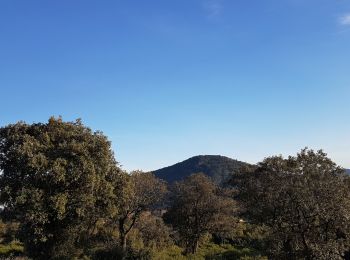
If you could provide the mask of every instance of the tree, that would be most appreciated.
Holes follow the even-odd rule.
[[[99,218],[109,214],[114,214],[117,209],[114,204],[117,187],[113,185],[119,177],[121,173],[114,158],[110,143],[101,132],[93,132],[82,124],[80,120],[73,122],[63,122],[61,118],[56,119],[52,117],[47,123],[28,124],[21,122],[0,128],[0,169],[2,173],[0,177],[0,201],[4,206],[4,212],[10,219],[20,221],[21,239],[24,243],[27,254],[36,259],[45,259],[63,256],[72,256],[75,249],[83,247],[79,243],[83,234],[87,234]]]
[[[161,250],[172,244],[170,236],[170,228],[164,224],[164,222],[162,218],[148,212],[142,215],[140,221],[137,223],[135,228],[138,230],[139,237],[140,237],[145,247],[152,251]]]
[[[272,258],[285,259],[342,259],[344,253],[349,247],[349,242],[350,195],[348,181],[348,177],[344,175],[344,171],[328,158],[324,152],[304,149],[295,157],[285,159],[280,156],[269,157],[259,164],[253,172],[243,174],[239,183],[240,199],[244,204],[248,221],[269,227],[269,252]]]
[[[157,178],[151,173],[147,173],[140,171],[134,171],[125,179],[122,190],[117,190],[117,192],[122,192],[116,196],[118,199],[117,203],[120,210],[115,219],[118,225],[120,240],[120,246],[125,254],[127,243],[127,237],[129,233],[134,227],[143,212],[153,209],[157,204],[161,202],[167,191],[167,187],[164,181]]]
[[[236,222],[234,216],[236,208],[234,200],[222,189],[213,183],[208,177],[203,174],[193,174],[182,181],[175,183],[170,201],[170,205],[168,210],[164,215],[165,222],[171,224],[178,233],[185,244],[186,249],[185,253],[196,253],[199,243],[201,237],[208,232],[218,232],[231,231],[234,227]]]

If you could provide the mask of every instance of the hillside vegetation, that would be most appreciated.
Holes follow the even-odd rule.
[[[172,183],[176,181],[182,180],[187,177],[194,173],[202,173],[210,177],[215,183],[220,184],[227,180],[232,174],[239,172],[242,166],[248,166],[249,164],[223,156],[217,155],[198,155],[200,156],[195,156],[186,160],[164,168],[158,170],[152,171],[156,176],[167,181],[168,183]]]
[[[65,122],[60,118],[50,118],[47,123],[28,124],[21,122],[0,128],[0,259],[59,259],[105,260],[112,259],[131,260],[138,259],[149,260],[184,259],[188,260],[229,259],[240,259],[333,260],[350,259],[350,177],[321,150],[303,149],[296,155],[285,158],[281,156],[269,156],[254,166],[221,156],[197,156],[176,165],[162,169],[154,173],[139,171],[125,172],[117,162],[108,139],[102,132],[94,132],[80,121]]]

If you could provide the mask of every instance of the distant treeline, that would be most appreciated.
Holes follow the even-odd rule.
[[[287,158],[272,156],[255,165],[241,164],[239,168],[234,167],[230,174],[225,167],[225,182],[216,180],[200,172],[194,172],[180,181],[168,183],[151,173],[136,171],[128,173],[122,170],[116,160],[107,137],[101,132],[94,132],[78,120],[74,122],[65,122],[60,118],[50,118],[47,123],[28,124],[21,122],[0,128],[0,201],[1,205],[0,238],[0,258],[43,259],[259,259],[349,259],[350,239],[350,179],[343,169],[335,164],[323,151],[315,151],[305,148],[296,155]]]

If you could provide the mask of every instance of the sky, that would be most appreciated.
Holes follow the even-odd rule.
[[[322,149],[339,165],[350,168],[350,1],[342,0],[101,0],[0,0],[0,127],[23,120],[29,123],[47,121],[50,116],[62,116],[66,122],[81,118],[86,125],[107,135],[111,141],[118,162],[127,170],[155,170],[200,154],[218,154],[255,164],[270,155],[294,155],[303,148]]]

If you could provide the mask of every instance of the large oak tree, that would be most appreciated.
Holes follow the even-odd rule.
[[[205,233],[224,232],[230,232],[235,226],[236,219],[234,217],[236,209],[236,202],[227,194],[225,190],[216,185],[210,178],[203,174],[193,174],[182,181],[175,183],[173,188],[168,211],[164,215],[165,222],[171,224],[174,229],[178,232],[186,250],[185,253],[194,253],[197,251],[200,239]]]
[[[73,256],[76,249],[83,247],[79,243],[83,234],[87,234],[98,219],[107,215],[116,213],[115,200],[115,190],[119,187],[113,186],[121,173],[114,158],[110,143],[101,132],[93,132],[82,124],[80,120],[73,122],[65,122],[60,118],[52,118],[46,123],[28,124],[21,122],[0,128],[0,199],[7,217],[20,222],[21,239],[24,243],[27,254],[36,259],[46,259],[63,256]]]
[[[349,246],[350,238],[350,195],[348,181],[343,169],[339,167],[321,151],[314,152],[313,150],[304,149],[295,157],[285,159],[280,156],[268,157],[256,167],[252,172],[243,174],[240,182],[235,181],[240,191],[240,198],[246,209],[246,216],[247,220],[267,227],[269,244],[268,250],[272,258],[281,259],[342,259]]]

